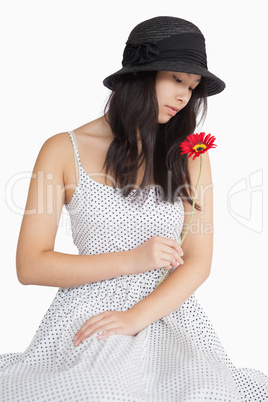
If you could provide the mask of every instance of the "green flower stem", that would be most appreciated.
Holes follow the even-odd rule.
[[[182,245],[189,230],[193,217],[194,210],[196,198],[198,186],[199,186],[199,182],[201,177],[202,167],[202,154],[200,154],[200,167],[199,174],[195,189],[193,201],[191,215],[189,223],[180,243],[179,242],[180,247]],[[156,286],[156,288],[160,285],[166,276],[169,271],[169,269],[166,269],[166,270],[159,282]]]

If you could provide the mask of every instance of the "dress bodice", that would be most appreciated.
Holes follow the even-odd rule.
[[[76,159],[78,171],[78,181],[77,186],[70,202],[65,206],[70,216],[73,240],[75,245],[78,249],[80,254],[96,254],[109,252],[126,251],[136,247],[149,239],[153,236],[160,236],[172,238],[179,242],[184,218],[184,210],[182,200],[178,197],[174,204],[161,200],[161,189],[159,185],[153,185],[143,190],[146,192],[145,201],[141,194],[134,200],[134,196],[137,190],[132,190],[128,197],[123,197],[121,189],[102,184],[92,179],[82,167],[73,131],[69,132],[72,142]]]

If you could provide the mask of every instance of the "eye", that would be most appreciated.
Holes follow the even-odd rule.
[[[189,89],[192,93],[195,92],[195,91],[197,88],[199,84],[197,84],[194,88],[190,87],[189,88]]]
[[[181,83],[182,81],[174,75],[173,77],[175,81]]]

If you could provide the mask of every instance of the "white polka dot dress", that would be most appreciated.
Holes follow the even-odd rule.
[[[73,344],[73,336],[87,319],[102,312],[110,310],[125,311],[152,292],[166,270],[162,268],[135,275],[124,275],[79,286],[59,289],[30,344],[24,353],[0,355],[0,373],[1,377],[0,400],[4,402],[82,402],[86,401],[145,402],[210,402],[268,401],[268,378],[258,370],[236,368],[226,354],[210,322],[193,294],[182,306],[140,331],[136,336],[112,335],[99,341],[96,333],[76,348]],[[179,197],[174,205],[159,199],[160,186],[152,186],[148,191],[148,199],[132,201],[135,189],[124,199],[120,190],[99,183],[90,178],[81,165],[72,130],[70,136],[77,160],[79,180],[71,201],[66,206],[71,218],[73,240],[80,254],[94,254],[129,250],[138,246],[154,235],[169,237],[179,241],[184,217],[183,203]]]

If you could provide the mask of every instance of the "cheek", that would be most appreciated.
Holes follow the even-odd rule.
[[[157,86],[156,89],[156,97],[158,104],[159,106],[161,102],[161,93],[159,89],[159,86]]]
[[[185,95],[185,98],[184,96],[183,101],[180,105],[180,110],[181,110],[186,107],[190,100],[192,96],[192,95],[191,91],[189,94]]]
[[[160,103],[164,101],[167,100],[168,97],[170,97],[171,91],[170,85],[168,81],[163,79],[156,81],[156,87],[155,85],[156,91],[156,96],[159,104]]]
[[[186,99],[183,107],[185,107],[189,102],[192,96],[192,94],[190,93],[187,99]]]
[[[160,124],[164,124],[168,122],[172,117],[168,112],[163,102],[162,104],[160,104],[158,112],[158,123]]]

